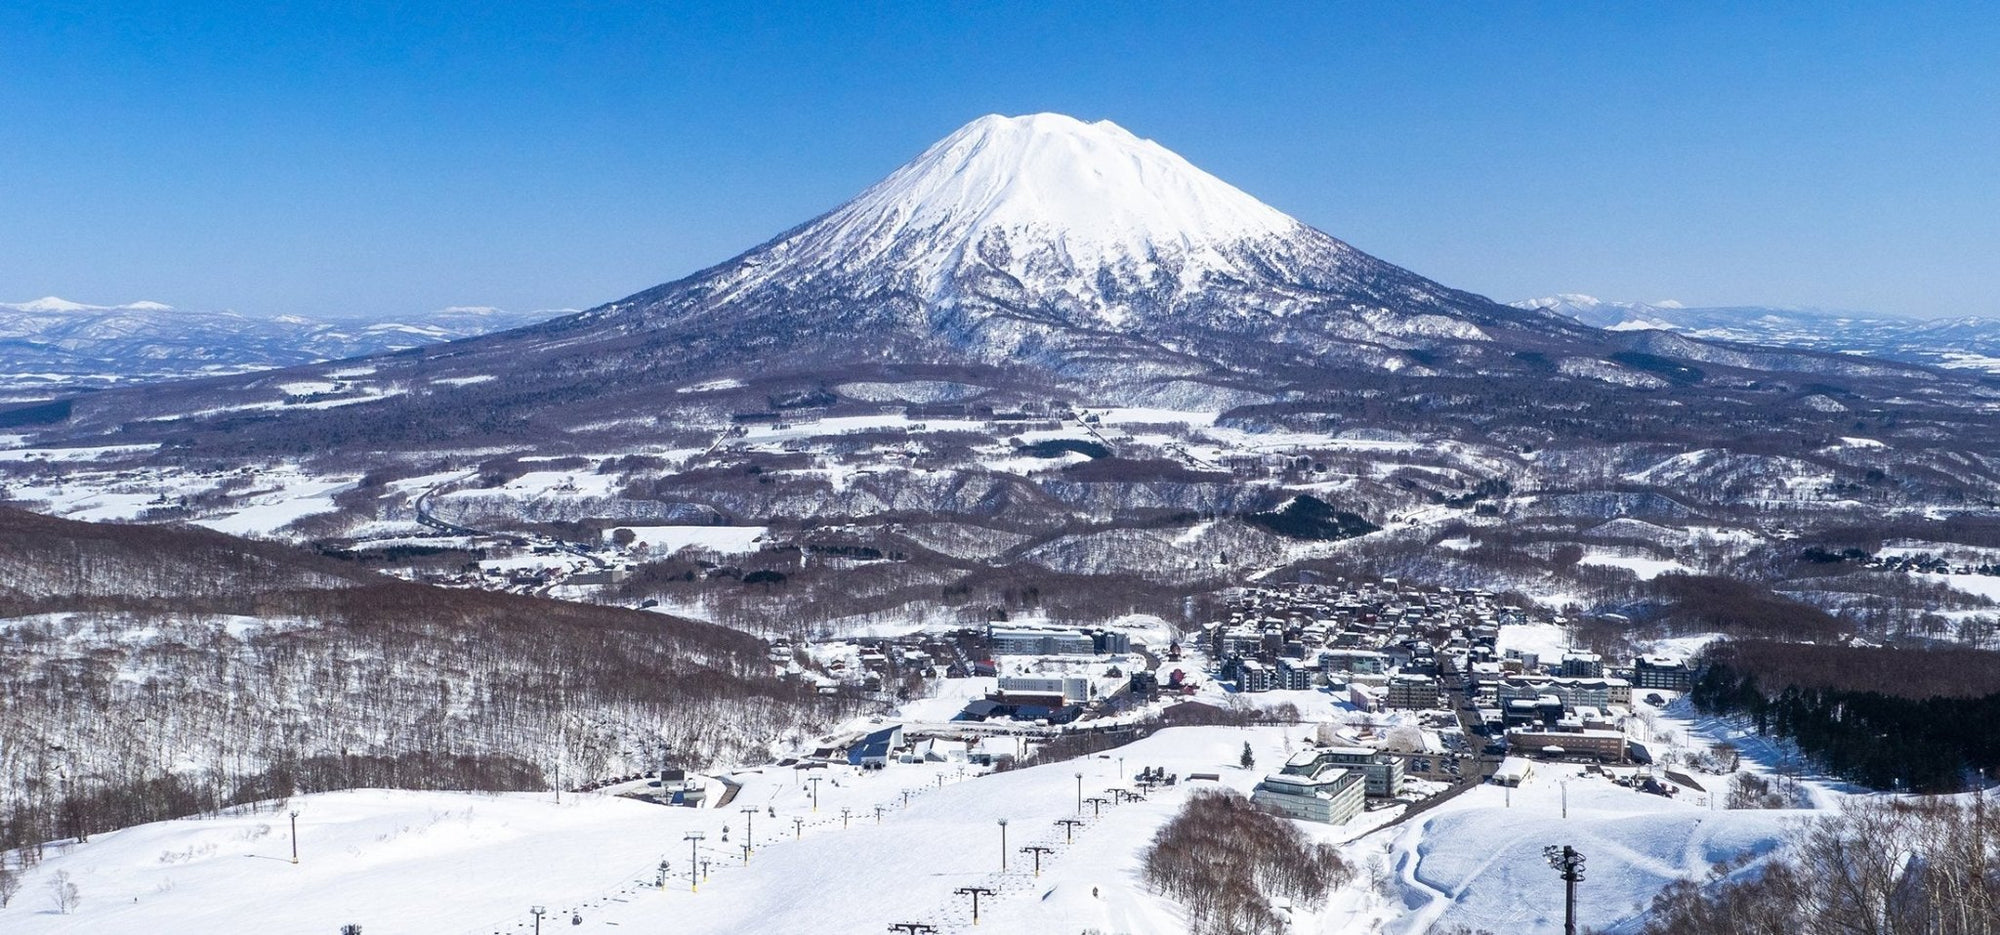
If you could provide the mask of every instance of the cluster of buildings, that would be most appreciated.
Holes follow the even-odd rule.
[[[969,703],[954,719],[968,721],[1010,720],[1065,724],[1081,718],[1087,706],[1133,691],[1149,694],[1158,691],[1157,678],[1136,659],[1129,633],[1117,629],[997,621],[987,624],[977,673],[995,675],[995,688],[983,698]]]
[[[1565,651],[1546,658],[1535,652],[1498,649],[1507,626],[1560,621],[1550,613],[1510,606],[1485,591],[1405,588],[1387,579],[1379,584],[1240,589],[1228,594],[1228,617],[1209,624],[1203,635],[1220,679],[1242,692],[1322,689],[1343,695],[1358,710],[1456,711],[1466,731],[1491,737],[1487,752],[1623,763],[1647,757],[1643,748],[1627,742],[1623,722],[1637,692],[1687,691],[1695,677],[1691,665],[1680,659],[1644,655],[1621,667],[1592,652]],[[1340,823],[1359,811],[1369,796],[1397,796],[1413,760],[1398,753],[1359,747],[1327,747],[1301,754],[1258,785],[1252,799],[1295,818]],[[1518,773],[1524,761],[1509,758]]]
[[[1445,707],[1440,656],[1468,653],[1482,638],[1488,647],[1501,626],[1532,621],[1531,612],[1505,604],[1486,591],[1406,588],[1391,578],[1377,583],[1235,589],[1228,597],[1228,618],[1211,623],[1205,632],[1211,658],[1217,660],[1219,677],[1243,692],[1314,689],[1325,685],[1346,691],[1355,706],[1366,712],[1383,708],[1425,709]]]
[[[1019,734],[959,734],[934,730],[913,730],[902,724],[890,724],[874,730],[834,736],[810,754],[788,763],[796,768],[807,769],[843,764],[866,770],[886,769],[892,764],[949,763],[990,766],[1013,761],[1025,755],[1029,739]]]

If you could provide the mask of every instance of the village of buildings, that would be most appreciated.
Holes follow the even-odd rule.
[[[897,710],[895,716],[870,716],[776,764],[796,770],[878,771],[916,762],[979,772],[1025,764],[1043,743],[1101,737],[1104,749],[1138,738],[1176,705],[1194,704],[1250,724],[1297,723],[1301,740],[1286,762],[1267,764],[1252,801],[1295,819],[1343,826],[1365,812],[1417,809],[1485,783],[1519,785],[1541,763],[1576,764],[1619,784],[1664,795],[1709,791],[1687,774],[1657,763],[1634,711],[1655,711],[1689,688],[1693,670],[1685,659],[1643,655],[1623,661],[1549,644],[1566,622],[1546,609],[1516,607],[1485,591],[1406,587],[1392,579],[1376,583],[1237,588],[1223,594],[1227,615],[1185,632],[1122,621],[1090,626],[998,619],[978,628],[773,646],[773,662],[820,683],[822,692],[862,692]],[[671,774],[674,783],[631,783],[621,791],[695,806],[723,790],[699,778]],[[1118,765],[1138,785],[1213,779],[1211,774],[1172,775]]]

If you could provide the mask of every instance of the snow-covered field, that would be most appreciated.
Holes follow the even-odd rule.
[[[880,932],[893,922],[924,922],[944,932],[973,931],[964,887],[986,887],[978,931],[1022,935],[1060,932],[1171,933],[1187,929],[1179,907],[1146,889],[1138,872],[1143,847],[1195,789],[1222,786],[1244,792],[1308,739],[1309,728],[1175,728],[1099,756],[989,775],[959,762],[891,764],[885,769],[763,767],[720,777],[738,790],[726,806],[673,809],[597,794],[471,794],[362,791],[305,796],[261,813],[143,825],[56,850],[28,874],[23,894],[0,917],[9,933],[332,932],[351,922],[370,935],[530,932],[530,906],[546,906],[552,930],[682,933]],[[1396,810],[1366,812],[1347,828],[1299,824],[1311,836],[1339,845],[1360,872],[1324,906],[1294,908],[1294,932],[1417,935],[1438,924],[1467,924],[1516,935],[1558,932],[1561,883],[1541,858],[1544,846],[1570,844],[1589,856],[1589,874],[1580,894],[1584,924],[1624,932],[1658,887],[1676,877],[1700,877],[1719,859],[1771,851],[1800,811],[1716,811],[1709,798],[1685,793],[1676,800],[1640,793],[1574,766],[1540,764],[1521,788],[1479,787],[1403,824],[1380,827]],[[1078,796],[1103,796],[1143,766],[1161,766],[1184,780],[1139,802],[1078,807]],[[56,914],[45,887],[56,872],[67,872],[84,897],[74,915]],[[1714,726],[1662,718],[1698,746]],[[688,878],[691,831],[708,876],[696,887]],[[291,864],[287,810],[298,810],[300,863]],[[743,858],[745,809],[755,833],[755,851]],[[1036,875],[1028,845],[1048,847]],[[1056,822],[1081,816],[1072,841]],[[1246,740],[1259,765],[1237,765]],[[1186,780],[1194,772],[1216,773],[1220,783]],[[668,885],[655,887],[662,860],[668,863]],[[819,776],[817,812],[809,778]]]
[[[2000,602],[2000,576],[1947,574],[1935,574],[1925,573],[1912,575],[1918,580],[1944,585],[1953,589],[1994,600]]]
[[[1496,652],[1503,657],[1515,653],[1525,655],[1532,654],[1547,662],[1559,662],[1563,654],[1571,649],[1573,634],[1569,627],[1552,623],[1524,623],[1503,626],[1497,631]]]
[[[1581,564],[1620,568],[1633,572],[1640,580],[1648,580],[1669,572],[1692,573],[1692,569],[1678,561],[1592,549],[1581,560]]]
[[[628,527],[634,535],[633,544],[647,547],[660,554],[671,554],[685,548],[692,547],[724,553],[745,553],[755,551],[759,539],[768,533],[768,527],[760,526],[671,525],[655,526],[633,525]],[[612,541],[612,531],[608,530],[604,533],[605,542]]]
[[[299,816],[300,864],[291,864],[287,812],[159,823],[102,835],[53,855],[28,874],[23,896],[1,916],[9,933],[97,933],[334,932],[352,922],[369,935],[531,932],[530,905],[547,906],[551,923],[568,930],[679,933],[883,931],[891,921],[931,921],[947,932],[969,929],[969,903],[953,890],[976,885],[997,891],[982,901],[982,931],[1017,934],[1067,931],[1172,932],[1185,928],[1172,904],[1145,891],[1135,877],[1138,849],[1187,796],[1188,783],[1141,803],[1084,807],[1073,845],[1055,820],[1077,817],[1078,771],[1086,797],[1122,785],[1119,762],[1108,756],[975,778],[959,763],[897,764],[871,774],[845,767],[803,772],[775,767],[728,777],[742,787],[726,808],[670,808],[596,795],[489,795],[364,791],[306,796],[291,801]],[[1158,764],[1173,772],[1218,771],[1228,786],[1246,790],[1261,773],[1234,766],[1247,737],[1264,763],[1279,763],[1285,751],[1275,730],[1192,728],[1169,731],[1123,749],[1125,770]],[[42,897],[48,878],[67,872],[83,896],[76,914],[57,915]],[[699,832],[710,879],[690,891],[687,833]],[[745,864],[741,850],[745,809],[751,809],[757,848]],[[1000,819],[1008,819],[1008,870],[1001,872]],[[1035,877],[1028,845],[1052,847]],[[823,776],[816,813],[804,775]],[[668,887],[653,888],[662,859],[671,864]]]
[[[1411,913],[1385,928],[1390,933],[1417,935],[1436,925],[1462,924],[1499,933],[1560,932],[1563,924],[1562,883],[1542,858],[1544,847],[1570,845],[1588,857],[1586,880],[1579,889],[1579,924],[1591,931],[1625,922],[1643,910],[1651,895],[1673,879],[1703,877],[1714,862],[1748,852],[1769,852],[1797,811],[1714,811],[1617,786],[1602,777],[1583,777],[1581,768],[1538,764],[1536,775],[1516,790],[1484,785],[1392,833],[1388,846],[1398,882],[1408,897]]]

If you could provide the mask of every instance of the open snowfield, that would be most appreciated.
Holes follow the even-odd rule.
[[[1543,661],[1558,662],[1571,645],[1573,637],[1570,627],[1552,623],[1523,623],[1506,625],[1499,628],[1496,639],[1496,653],[1503,658],[1512,653],[1533,654]]]
[[[1640,580],[1650,580],[1664,573],[1693,573],[1693,569],[1678,561],[1604,550],[1590,550],[1581,560],[1581,564],[1620,568],[1633,572]]]
[[[2000,576],[1969,574],[1938,574],[1924,573],[1911,575],[1915,579],[1929,583],[1941,584],[1962,592],[2000,601]]]
[[[1383,930],[1394,935],[1418,935],[1434,925],[1464,924],[1498,933],[1553,933],[1562,931],[1562,883],[1541,857],[1546,845],[1570,845],[1587,856],[1586,880],[1579,889],[1579,924],[1593,930],[1632,920],[1663,885],[1678,877],[1701,878],[1713,863],[1745,852],[1764,853],[1774,848],[1797,811],[1712,811],[1690,799],[1678,802],[1618,786],[1603,777],[1583,775],[1581,767],[1537,763],[1535,775],[1516,790],[1487,784],[1389,833],[1395,874],[1412,911]],[[1568,818],[1563,817],[1564,794],[1568,798]]]
[[[1101,796],[1143,765],[1221,773],[1224,785],[1246,791],[1262,773],[1234,765],[1247,738],[1263,764],[1281,763],[1286,744],[1276,729],[1189,728],[1167,731],[1107,756],[981,777],[957,763],[897,764],[869,774],[847,767],[807,771],[771,767],[728,777],[742,787],[728,807],[695,810],[659,806],[599,795],[474,794],[359,791],[298,797],[300,864],[292,865],[285,811],[151,824],[100,836],[51,856],[28,873],[23,893],[0,917],[9,933],[111,933],[330,932],[355,922],[368,934],[530,932],[530,905],[548,906],[558,930],[642,933],[880,932],[892,921],[930,921],[945,931],[969,931],[969,902],[951,891],[969,885],[998,891],[981,905],[983,933],[1174,932],[1185,928],[1172,904],[1145,891],[1135,876],[1139,849],[1199,783],[1184,783],[1142,802],[1081,809],[1085,822],[1069,845],[1054,820],[1077,817],[1078,771],[1085,796]],[[57,915],[45,895],[46,881],[67,871],[83,897],[74,915]],[[710,878],[691,893],[687,876],[689,831],[701,832]],[[746,866],[741,854],[744,808],[752,809],[757,848]],[[672,878],[664,891],[652,887],[660,860],[670,861]],[[1050,846],[1037,878],[1026,845]],[[1009,820],[1007,872],[1000,872],[1002,818]],[[1330,915],[1309,931],[1342,932],[1345,922]],[[817,813],[803,776],[822,776]]]
[[[662,554],[670,554],[689,547],[726,553],[745,553],[755,551],[760,538],[768,533],[768,526],[664,525],[657,526],[631,525],[619,528],[629,528],[634,535],[634,544],[644,546]],[[605,542],[612,541],[612,530],[606,530],[602,537]]]
[[[927,922],[946,932],[972,932],[969,901],[954,890],[985,886],[978,931],[1012,935],[1073,932],[1174,933],[1186,930],[1179,908],[1147,890],[1138,874],[1142,848],[1195,789],[1225,786],[1244,793],[1310,735],[1310,728],[1175,728],[1096,757],[989,775],[960,763],[892,764],[882,771],[766,767],[725,776],[739,791],[721,808],[670,808],[599,794],[480,794],[359,791],[298,797],[300,864],[292,865],[285,809],[231,817],[163,822],[104,835],[58,851],[28,873],[23,893],[0,917],[8,933],[102,933],[331,932],[355,922],[369,935],[530,932],[532,904],[548,907],[551,931],[615,931],[632,933],[881,932],[892,922]],[[1316,838],[1342,845],[1360,872],[1323,907],[1295,911],[1294,932],[1417,935],[1437,924],[1465,923],[1515,935],[1560,932],[1560,882],[1540,858],[1543,846],[1570,843],[1591,861],[1581,896],[1584,924],[1622,930],[1658,887],[1674,877],[1703,875],[1714,860],[1771,850],[1799,811],[1716,811],[1694,794],[1672,800],[1628,790],[1573,766],[1541,764],[1522,788],[1479,787],[1404,824],[1373,831],[1397,812],[1368,812],[1347,827],[1298,826]],[[1137,803],[1084,805],[1071,843],[1056,820],[1079,817],[1078,794],[1105,797],[1142,767],[1158,765],[1184,780]],[[73,915],[55,914],[45,885],[58,872],[68,872],[84,898]],[[689,832],[699,832],[709,877],[695,888],[688,878]],[[743,860],[744,809],[751,809],[756,851]],[[1259,765],[1246,771],[1236,764],[1247,739]],[[1027,845],[1048,846],[1037,877]],[[1007,819],[1007,869],[1002,872],[1000,819]],[[1220,783],[1187,781],[1191,772],[1219,773]],[[667,887],[654,887],[662,859],[670,863]],[[808,778],[820,776],[817,812]]]

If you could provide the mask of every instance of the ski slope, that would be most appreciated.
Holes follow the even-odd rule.
[[[523,935],[534,930],[530,906],[543,905],[549,931],[644,933],[883,932],[892,922],[926,922],[949,934],[974,931],[964,887],[989,888],[977,931],[1013,935],[1071,932],[1178,933],[1187,927],[1179,907],[1147,890],[1138,873],[1143,847],[1195,789],[1221,786],[1245,792],[1313,733],[1307,726],[1175,728],[1095,757],[993,774],[957,763],[891,764],[885,769],[764,767],[728,775],[710,788],[737,787],[727,806],[698,809],[665,807],[599,794],[481,794],[365,790],[298,797],[275,811],[150,824],[51,851],[0,919],[5,932],[180,935],[246,932],[334,932],[352,922],[369,935]],[[1477,788],[1405,824],[1372,831],[1391,813],[1365,813],[1348,828],[1300,824],[1309,835],[1341,845],[1360,872],[1324,906],[1293,911],[1295,933],[1415,935],[1437,924],[1464,923],[1514,935],[1560,932],[1560,883],[1540,858],[1546,844],[1572,844],[1590,858],[1582,919],[1590,927],[1624,924],[1671,877],[1703,875],[1714,860],[1774,848],[1795,812],[1726,812],[1631,791],[1570,767],[1545,765],[1520,789]],[[1137,802],[1078,807],[1078,793],[1108,798],[1143,766],[1162,766],[1183,781]],[[45,888],[55,872],[68,872],[83,897],[74,915],[57,914]],[[707,879],[689,881],[689,832],[698,832]],[[287,808],[298,810],[300,863],[291,863]],[[744,809],[749,809],[756,850],[744,861]],[[1246,770],[1236,764],[1247,740],[1259,765]],[[1035,876],[1029,845],[1049,847]],[[1001,870],[1001,819],[1007,819],[1007,869]],[[1080,817],[1071,842],[1056,821]],[[1217,773],[1221,782],[1188,782],[1191,772]],[[670,864],[667,886],[656,887],[661,860]]]
[[[285,811],[163,822],[96,836],[51,855],[27,874],[22,894],[0,914],[0,927],[12,935],[55,933],[190,935],[235,932],[337,932],[344,923],[361,924],[366,935],[532,932],[531,905],[545,905],[552,930],[640,933],[881,932],[893,921],[929,921],[948,932],[970,930],[969,903],[953,890],[978,885],[998,894],[982,902],[982,932],[1031,933],[1099,928],[1113,932],[1172,932],[1184,927],[1173,905],[1145,891],[1135,878],[1138,851],[1187,794],[1188,784],[1144,802],[1085,808],[1072,845],[1054,821],[1077,816],[1078,771],[1087,797],[1121,784],[1117,758],[1103,757],[985,776],[958,764],[896,764],[868,774],[846,766],[803,772],[821,777],[818,812],[800,771],[774,766],[727,777],[741,788],[726,808],[671,808],[601,795],[475,794],[365,790],[298,797],[300,864],[292,864]],[[1286,731],[1188,727],[1163,733],[1122,750],[1127,777],[1143,764],[1222,773],[1224,784],[1246,791],[1262,773],[1234,766],[1247,738],[1263,763],[1283,762]],[[56,915],[44,889],[57,871],[68,872],[83,897],[74,915]],[[688,832],[701,832],[709,879],[690,891]],[[746,865],[742,857],[744,808],[751,808],[757,847]],[[1050,846],[1038,879],[1022,846]],[[1000,818],[1008,818],[1008,871],[1000,872]],[[672,865],[667,888],[654,888],[662,858]]]

